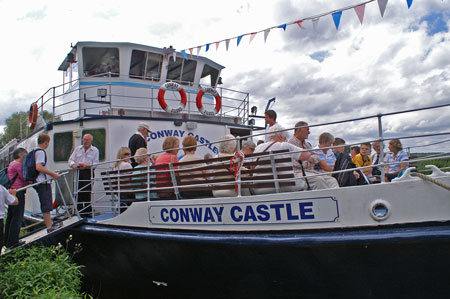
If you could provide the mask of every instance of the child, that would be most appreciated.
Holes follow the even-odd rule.
[[[19,202],[16,196],[16,191],[15,189],[11,189],[7,190],[7,189],[0,185],[0,250],[3,246],[4,224],[5,208],[5,204],[10,205],[18,205]]]
[[[333,144],[333,146],[340,146],[333,149],[333,151],[336,157],[336,159],[338,158],[339,154],[345,152],[345,140],[344,140],[341,138],[335,138],[335,140]]]
[[[356,155],[356,156],[352,158],[352,162],[358,167],[372,166],[372,161],[370,156],[371,150],[371,144],[369,143],[362,143],[360,146],[360,153]],[[372,168],[366,168],[361,170],[364,174],[370,181],[372,178]]]

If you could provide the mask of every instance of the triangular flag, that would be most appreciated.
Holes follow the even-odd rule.
[[[240,43],[243,36],[243,35],[239,36],[237,38],[237,45],[238,47]]]
[[[189,50],[191,58],[192,58],[193,54],[193,48],[190,48]]]
[[[208,52],[210,44],[206,44],[206,48],[205,52]]]
[[[413,0],[407,0],[408,9],[411,7]]]
[[[361,24],[363,23],[364,14],[365,10],[365,4],[364,4],[354,7],[354,9],[359,19]]]
[[[197,56],[198,56],[201,49],[201,46],[198,46],[197,49]]]
[[[380,11],[382,17],[384,17],[384,13],[387,5],[388,0],[378,0],[378,3]]]
[[[216,45],[216,51],[217,51],[220,44],[220,41],[219,41],[215,43]]]
[[[264,42],[266,43],[267,38],[270,32],[270,29],[266,29],[264,32]]]
[[[318,28],[319,18],[314,18],[316,19],[312,19],[312,21],[314,32],[317,32],[318,30]]]
[[[255,37],[257,33],[258,32],[253,32],[255,33],[251,33],[249,41],[249,45]]]
[[[281,24],[283,25],[279,25],[278,28],[282,28],[285,32],[286,28],[286,24]]]
[[[336,28],[336,30],[338,30],[340,22],[341,17],[342,15],[342,11],[337,11],[339,12],[332,13],[332,15]]]
[[[167,55],[166,53],[166,60],[168,63],[170,56],[169,52]]]
[[[185,59],[186,60],[188,60],[187,54],[186,54],[185,50],[182,50],[181,52]]]
[[[226,42],[226,49],[228,52],[230,41],[230,39],[227,39]]]
[[[172,55],[174,62],[176,61],[176,51],[174,51]]]
[[[300,20],[295,23],[302,29],[306,29],[305,26],[304,28],[302,24],[303,20]]]

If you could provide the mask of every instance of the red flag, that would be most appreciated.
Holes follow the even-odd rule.
[[[216,47],[216,51],[217,51],[220,44],[220,41],[219,41],[215,43]]]
[[[303,20],[298,20],[300,21],[294,22],[302,29],[306,29],[305,26],[304,28],[302,24]]]
[[[364,4],[354,7],[354,9],[359,19],[361,24],[363,23],[364,14],[365,10],[365,4]]]
[[[193,48],[190,48],[189,50],[191,58],[192,58],[193,54]]]

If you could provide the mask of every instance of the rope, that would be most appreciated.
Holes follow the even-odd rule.
[[[441,182],[441,181],[435,179],[421,173],[412,173],[409,175],[418,177],[435,184],[449,191],[450,191],[450,186]]]

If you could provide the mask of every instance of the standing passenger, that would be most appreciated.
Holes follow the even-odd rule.
[[[16,206],[12,205],[8,207],[8,212],[6,221],[5,226],[5,243],[7,247],[12,247],[17,245],[21,226],[23,220],[25,203],[25,194],[26,190],[23,190],[16,193],[16,196],[18,200],[18,205]],[[13,153],[13,157],[14,161],[10,163],[7,171],[7,175],[9,179],[14,181],[11,185],[10,189],[19,189],[25,187],[27,184],[24,179],[22,172],[22,161],[27,152],[24,148],[17,148]]]
[[[86,217],[90,217],[92,212],[91,197],[92,184],[91,180],[91,168],[94,169],[95,165],[99,163],[99,152],[97,148],[92,145],[93,137],[91,134],[84,134],[82,142],[83,144],[76,147],[69,159],[69,165],[74,171],[74,175],[78,175],[78,195],[77,209]],[[93,171],[92,175],[94,175]]]
[[[38,194],[43,215],[44,222],[48,233],[50,233],[61,226],[61,223],[53,223],[51,217],[50,213],[53,209],[52,202],[52,196],[51,183],[49,179],[57,179],[61,176],[59,174],[46,168],[47,160],[47,156],[45,151],[48,147],[50,142],[50,136],[45,133],[41,133],[38,138],[38,146],[34,150],[33,149],[36,163],[36,171],[40,173],[37,177],[36,182],[40,184],[34,186],[34,188]]]
[[[266,110],[264,114],[265,118],[266,130],[265,128],[266,135],[264,136],[265,138],[265,142],[267,142],[269,141],[268,132],[270,128],[271,127],[276,124],[277,113],[273,110]]]
[[[147,142],[148,134],[150,133],[150,129],[147,123],[142,122],[138,125],[137,132],[130,137],[128,144],[131,154],[131,156],[134,156],[138,148],[147,148]],[[132,158],[131,157],[131,164],[134,168],[137,164],[134,158]]]
[[[1,250],[0,256],[3,252],[4,232],[4,221],[5,209],[5,205],[18,205],[18,200],[16,196],[16,191],[15,189],[11,189],[7,190],[6,188],[1,185],[0,186],[0,252]]]

